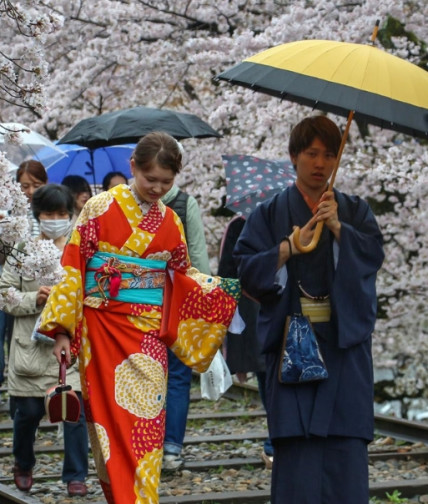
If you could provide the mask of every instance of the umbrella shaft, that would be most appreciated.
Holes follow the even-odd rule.
[[[343,133],[341,142],[336,160],[336,163],[330,179],[330,182],[328,188],[331,191],[333,187],[343,151],[345,145],[347,140],[351,123],[354,115],[354,111],[349,111],[348,118],[344,133]]]

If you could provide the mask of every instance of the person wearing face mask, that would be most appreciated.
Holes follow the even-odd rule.
[[[64,218],[56,219],[57,218],[49,219],[44,219],[40,220],[40,233],[44,236],[55,241],[60,238],[67,236],[71,229],[71,221],[68,217],[63,219]]]
[[[8,392],[14,399],[11,414],[14,422],[13,451],[15,462],[13,469],[15,484],[22,491],[29,491],[33,483],[33,468],[36,463],[33,444],[38,426],[45,413],[44,398],[47,389],[58,382],[59,367],[56,359],[52,352],[53,344],[48,341],[32,339],[33,330],[51,290],[51,286],[41,285],[36,279],[18,276],[6,261],[0,281],[0,290],[12,287],[20,291],[23,298],[18,306],[6,305],[5,311],[15,316],[9,360],[8,375]],[[88,436],[82,401],[78,365],[72,365],[67,371],[66,382],[80,395],[82,415],[77,423],[63,422],[64,442],[64,456],[62,478],[66,485],[69,496],[84,496],[88,492],[85,482],[88,472]],[[33,214],[40,226],[39,241],[51,239],[61,252],[66,243],[74,207],[73,196],[67,187],[56,184],[47,184],[35,191],[32,198]]]

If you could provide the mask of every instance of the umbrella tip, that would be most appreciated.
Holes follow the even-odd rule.
[[[378,33],[380,22],[380,20],[378,19],[375,24],[375,26],[372,33],[371,39],[371,43],[374,44],[375,41]]]

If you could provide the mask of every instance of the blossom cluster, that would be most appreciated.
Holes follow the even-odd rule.
[[[16,107],[16,101],[4,101],[2,117],[19,121],[58,139],[82,118],[140,105],[171,108],[193,113],[206,120],[223,134],[221,139],[183,140],[187,163],[176,182],[198,199],[202,213],[213,273],[216,269],[220,239],[230,217],[223,209],[226,190],[221,154],[247,154],[269,159],[287,159],[288,137],[292,127],[305,116],[316,112],[308,108],[213,80],[216,75],[254,54],[273,46],[302,39],[325,39],[368,44],[377,19],[381,22],[377,45],[387,51],[421,65],[426,64],[428,2],[424,0],[366,0],[362,2],[342,3],[332,0],[280,2],[276,0],[218,0],[214,2],[151,0],[124,2],[117,0],[82,0],[77,3],[64,0],[24,1],[32,15],[26,19],[43,19],[54,30],[37,37],[37,45],[42,52],[28,52],[33,70],[40,63],[41,75],[49,74],[49,79],[37,79],[43,86],[43,113],[38,114],[28,107]],[[371,202],[385,237],[386,260],[378,278],[379,318],[374,337],[374,355],[378,365],[397,366],[403,353],[414,361],[419,354],[428,369],[428,313],[424,307],[428,283],[427,252],[428,248],[427,189],[428,156],[426,143],[373,127],[364,135],[362,125],[354,123],[351,128],[336,182],[336,188],[359,195]],[[5,22],[0,37],[0,54],[8,54],[9,60],[0,60],[0,66],[12,80],[11,72],[24,78],[25,70],[18,70],[12,61],[21,61],[28,48],[15,25]],[[428,389],[428,377],[414,382]],[[331,116],[340,126],[344,126],[345,118]]]
[[[13,267],[17,274],[27,278],[37,278],[42,285],[54,285],[62,278],[63,270],[60,264],[61,253],[51,240],[36,240],[30,236],[28,216],[29,206],[28,201],[19,184],[13,180],[9,170],[9,164],[4,153],[0,151],[0,208],[2,212],[0,220],[0,256]],[[11,288],[1,293],[0,300],[0,310],[6,302],[10,305],[18,304],[21,298],[19,292]],[[22,248],[19,244],[23,244]]]

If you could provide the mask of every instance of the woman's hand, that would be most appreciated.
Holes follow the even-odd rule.
[[[63,351],[65,352],[67,367],[68,367],[72,364],[70,348],[70,340],[69,336],[63,333],[57,333],[55,340],[53,351],[53,354],[56,356],[58,363],[61,363],[61,352]]]
[[[45,304],[51,290],[51,286],[40,286],[37,293],[36,298],[36,306],[40,306]]]

